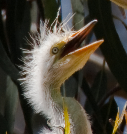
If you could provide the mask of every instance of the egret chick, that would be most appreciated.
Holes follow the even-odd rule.
[[[63,103],[63,98],[67,109],[70,125],[70,130],[67,134],[92,134],[90,122],[85,111],[82,107],[74,98],[68,97],[62,97],[60,91],[60,87],[64,81],[70,77],[74,73],[83,67],[89,58],[92,53],[103,43],[103,39],[86,46],[80,47],[80,45],[94,26],[98,20],[93,20],[85,26],[78,31],[67,30],[62,23],[58,26],[57,21],[53,28],[47,28],[47,23],[46,21],[42,27],[41,25],[40,33],[37,37],[33,39],[33,49],[26,52],[30,53],[29,56],[25,57],[24,61],[24,65],[22,73],[26,77],[23,79],[24,95],[35,111],[37,113],[39,113],[45,116],[47,120],[47,124],[50,128],[50,129],[43,127],[39,134],[62,134],[65,132],[61,128],[65,129],[65,123]]]

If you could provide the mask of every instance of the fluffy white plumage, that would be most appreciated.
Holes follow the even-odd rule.
[[[63,130],[59,128],[61,127],[65,128],[65,123],[63,113],[63,99],[60,93],[60,86],[69,76],[59,81],[64,74],[65,73],[63,67],[68,66],[71,59],[67,58],[64,62],[58,62],[57,64],[56,59],[57,61],[56,55],[52,54],[51,49],[54,44],[58,44],[60,42],[64,40],[65,44],[68,40],[66,39],[76,32],[69,30],[65,30],[64,28],[64,33],[62,29],[63,29],[63,25],[61,24],[58,28],[56,23],[52,30],[47,28],[47,22],[41,26],[40,34],[35,38],[31,37],[33,38],[33,44],[30,44],[34,47],[31,51],[26,51],[24,52],[29,53],[29,55],[25,57],[24,62],[25,66],[21,69],[23,69],[22,74],[26,76],[23,80],[22,84],[24,88],[24,95],[35,111],[37,113],[44,114],[49,120],[49,124],[52,130],[52,131],[45,128],[39,132],[41,133],[39,134],[63,134]],[[66,97],[65,98],[66,104],[67,104],[71,127],[71,134],[92,134],[90,123],[88,118],[87,115],[84,110],[76,100],[72,98]],[[75,70],[76,71],[79,69]]]

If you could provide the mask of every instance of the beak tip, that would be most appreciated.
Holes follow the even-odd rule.
[[[104,39],[103,39],[96,41],[98,46],[100,46],[104,41]]]
[[[104,39],[102,39],[100,40],[101,44],[104,42]]]
[[[94,24],[95,24],[99,21],[96,19],[95,19],[90,22]]]
[[[94,42],[90,45],[88,46],[92,49],[95,50],[105,41],[102,39]]]

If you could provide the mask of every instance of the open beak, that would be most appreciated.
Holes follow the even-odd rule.
[[[80,45],[86,37],[90,32],[94,26],[97,22],[97,20],[94,20],[92,21],[78,31],[70,35],[65,42],[66,43],[60,43],[59,45],[61,49],[60,50],[60,54],[58,59],[59,59],[56,63],[55,65],[54,63],[54,68],[58,68],[57,69],[59,73],[59,76],[57,78],[58,83],[61,84],[69,77],[75,72],[82,68],[88,60],[91,54],[102,44],[104,40],[103,39],[98,41],[96,41],[86,46],[80,47]]]
[[[78,31],[74,33],[69,37],[67,38],[68,42],[63,46],[61,56],[60,54],[60,58],[63,58],[64,56],[71,55],[79,56],[83,54],[82,53],[86,54],[90,53],[88,54],[91,54],[102,44],[104,40],[100,40],[86,46],[84,46],[80,48],[81,43],[83,42],[86,37],[91,31],[97,22],[97,20],[94,20],[92,21]]]

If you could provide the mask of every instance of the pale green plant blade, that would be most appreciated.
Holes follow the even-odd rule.
[[[78,30],[84,26],[84,5],[81,1],[77,0],[71,0],[72,8],[74,14],[75,14],[73,18],[73,25],[75,30]]]

